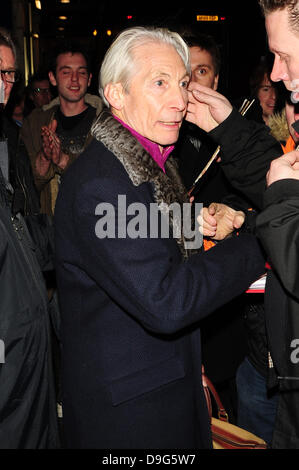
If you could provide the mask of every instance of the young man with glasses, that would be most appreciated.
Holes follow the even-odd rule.
[[[16,54],[14,46],[13,47],[9,39],[6,44],[5,39],[0,38],[0,56],[1,60],[0,64],[1,76],[1,88],[3,96],[1,96],[1,101],[5,106],[8,100],[14,83],[17,79],[17,72],[15,68],[15,60]]]
[[[2,112],[0,118],[0,135],[1,145],[0,164],[2,172],[13,188],[14,189],[13,206],[14,213],[20,212],[24,215],[34,214],[39,212],[39,204],[38,195],[33,181],[32,174],[27,153],[25,148],[19,138],[18,130]],[[11,39],[4,30],[0,29],[0,68],[1,72],[0,93],[0,100],[2,109],[6,106],[8,101],[14,84],[19,79],[19,73],[16,68],[16,52],[15,47]]]
[[[29,78],[27,89],[27,93],[32,109],[39,108],[50,103],[51,99],[51,92],[49,79],[46,73],[38,72]]]

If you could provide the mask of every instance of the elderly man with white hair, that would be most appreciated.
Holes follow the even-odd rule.
[[[176,165],[171,153],[187,110],[190,69],[188,47],[179,35],[164,29],[136,27],[122,32],[107,51],[100,72],[100,91],[107,105],[92,126],[93,141],[63,176],[55,211],[57,274],[62,313],[63,389],[64,428],[67,448],[155,448],[170,449],[211,447],[210,424],[202,386],[201,363],[200,320],[245,290],[264,271],[264,259],[255,238],[245,233],[225,241],[208,252],[202,252],[198,244],[188,245],[185,225],[178,232],[178,216],[173,209],[190,207],[189,199],[178,175]],[[169,237],[163,231],[169,210]]]

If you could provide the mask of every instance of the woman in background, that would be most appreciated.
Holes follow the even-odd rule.
[[[256,97],[259,101],[260,105],[262,109],[262,118],[266,125],[268,125],[268,121],[270,116],[275,112],[279,111],[280,107],[279,92],[278,85],[270,80],[270,70],[266,62],[261,62],[253,71],[249,83],[252,97]]]

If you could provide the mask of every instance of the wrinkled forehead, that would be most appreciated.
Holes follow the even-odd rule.
[[[168,70],[174,73],[176,71],[180,69],[183,74],[190,75],[184,63],[183,59],[177,50],[173,45],[161,42],[154,42],[148,42],[144,44],[138,45],[132,50],[132,56],[135,64],[136,72],[150,72]]]

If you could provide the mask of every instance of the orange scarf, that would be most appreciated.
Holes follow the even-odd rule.
[[[290,135],[285,145],[283,145],[281,144],[284,154],[289,152],[295,149],[296,145],[291,135]]]

